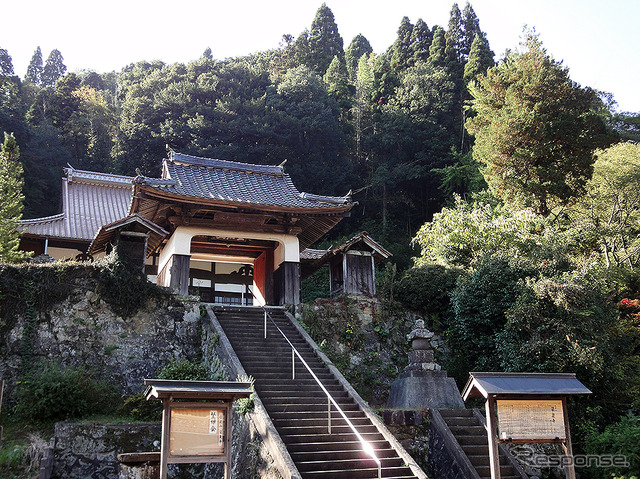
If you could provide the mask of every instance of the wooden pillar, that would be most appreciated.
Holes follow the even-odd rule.
[[[566,397],[562,397],[562,402],[563,412],[565,431],[565,442],[563,445],[564,453],[569,459],[566,466],[565,473],[567,479],[576,479],[575,471],[575,467],[573,459],[573,455],[570,431],[569,418]]]
[[[162,426],[161,447],[160,470],[160,474],[159,479],[167,479],[168,467],[168,459],[170,447],[170,418],[171,418],[169,405],[172,399],[168,398],[169,399],[163,399],[163,413]]]
[[[282,262],[274,275],[277,283],[278,299],[278,305],[291,304],[295,305],[300,303],[300,263],[294,262]]]
[[[158,284],[162,286],[169,287],[178,293],[184,295],[188,295],[189,278],[190,255],[173,254],[158,276]]]
[[[491,479],[501,479],[500,470],[500,465],[497,430],[497,419],[495,405],[495,398],[489,396],[485,404],[487,430]]]

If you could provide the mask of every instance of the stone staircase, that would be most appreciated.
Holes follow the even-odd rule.
[[[269,320],[268,337],[264,339],[264,313],[260,308],[218,308],[213,309],[215,315],[246,372],[254,378],[254,387],[297,468],[303,478],[378,478],[377,464],[362,450],[362,445],[335,408],[331,408],[331,434],[328,433],[328,398],[297,357],[295,363],[295,379],[292,379],[292,354],[290,346]],[[282,310],[270,310],[271,317],[294,345],[324,386],[334,398],[365,440],[370,442],[382,464],[382,477],[400,479],[416,477],[394,449],[330,370],[316,355],[313,349],[287,317]]]
[[[471,409],[440,409],[439,412],[465,454],[477,472],[480,478],[491,478],[487,432],[483,418],[479,412]],[[512,460],[504,448],[500,446],[499,450],[501,479],[527,479],[527,475]]]

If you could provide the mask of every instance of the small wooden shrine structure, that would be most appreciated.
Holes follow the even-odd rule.
[[[224,463],[224,479],[231,479],[232,425],[232,403],[237,400],[252,395],[251,384],[242,382],[200,381],[185,381],[145,379],[146,390],[145,395],[147,399],[157,398],[163,400],[163,411],[160,465],[160,479],[167,479],[168,464],[191,463],[210,463],[219,462]]]
[[[303,272],[303,278],[309,275],[323,265],[328,263],[330,280],[329,278],[331,297],[343,294],[357,296],[376,296],[375,275],[375,265],[379,262],[390,257],[391,253],[384,248],[366,232],[361,232],[341,245],[324,250],[317,250],[307,249],[301,253]]]
[[[462,393],[463,399],[482,397],[486,399],[485,405],[491,475],[491,479],[500,479],[500,468],[498,450],[498,443],[519,443],[538,442],[561,443],[565,455],[570,459],[566,462],[565,471],[567,479],[575,479],[575,473],[566,398],[570,395],[583,395],[592,393],[571,373],[512,373],[490,372],[471,372],[470,377]]]

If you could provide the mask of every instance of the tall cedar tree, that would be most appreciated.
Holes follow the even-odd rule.
[[[7,50],[0,48],[0,75],[14,75],[14,70],[12,61],[12,57],[9,54]]]
[[[62,77],[68,68],[64,64],[64,60],[59,50],[55,49],[51,51],[51,52],[44,66],[41,77],[42,82],[42,86],[54,86],[58,79]]]
[[[494,58],[494,53],[491,49],[486,38],[483,34],[476,34],[471,47],[468,60],[464,68],[464,82],[467,84],[477,78],[479,74],[484,74],[487,70],[495,65]]]
[[[350,81],[348,72],[344,61],[335,55],[323,78],[325,85],[326,83],[327,92],[338,104],[343,112],[347,112],[351,108],[353,101],[353,97],[355,90]]]
[[[353,39],[345,51],[345,60],[350,79],[354,81],[357,73],[358,63],[362,55],[368,55],[373,52],[373,50],[368,40],[362,34],[358,34]]]
[[[427,61],[429,57],[429,48],[432,41],[433,35],[427,24],[421,19],[418,20],[414,26],[411,37],[411,47],[412,59],[411,64],[413,65],[418,62],[423,61]]]
[[[596,148],[606,147],[612,140],[604,121],[593,109],[600,101],[595,90],[582,88],[569,78],[568,69],[548,55],[535,32],[526,32],[522,53],[514,52],[496,67],[489,69],[486,75],[479,77],[479,84],[471,86],[472,105],[477,115],[466,122],[467,130],[475,136],[474,158],[486,166],[483,173],[488,184],[496,195],[508,201],[520,203],[534,208],[539,215],[548,216],[555,204],[564,205],[583,194],[585,185],[591,176],[595,157],[593,153]]]
[[[22,174],[23,170],[19,160],[19,149],[15,137],[4,132],[4,142],[0,151],[0,262],[13,262],[22,260],[28,257],[27,253],[18,250],[20,238],[17,228],[22,215],[24,198],[22,194],[23,181]]]
[[[445,33],[444,29],[438,25],[435,25],[433,33],[433,39],[429,49],[429,61],[435,66],[444,66],[445,62],[445,50],[446,46]]]
[[[43,59],[41,49],[39,45],[35,51],[28,66],[25,78],[25,81],[34,84],[32,85],[40,86],[42,81],[43,65]]]
[[[402,20],[397,32],[397,38],[389,50],[388,55],[390,59],[391,67],[399,71],[405,71],[411,64],[412,57],[411,44],[413,26],[408,17],[404,16]]]
[[[338,31],[338,27],[335,21],[334,15],[327,5],[324,3],[318,10],[312,23],[308,38],[309,48],[309,55],[307,65],[317,72],[320,76],[324,75],[335,55],[344,59],[343,40]]]
[[[454,57],[456,61],[462,61],[462,45],[464,40],[464,36],[462,16],[457,3],[454,3],[451,10],[448,28],[446,34],[446,47],[452,49],[452,51],[449,55]]]
[[[467,2],[462,12],[463,32],[462,38],[460,43],[461,55],[466,62],[470,54],[475,36],[482,33],[480,29],[478,17],[469,2]]]

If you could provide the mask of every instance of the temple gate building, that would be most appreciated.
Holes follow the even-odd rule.
[[[323,196],[299,192],[281,166],[254,165],[222,160],[201,158],[173,152],[163,161],[161,178],[119,176],[66,168],[62,192],[62,214],[23,221],[21,248],[61,259],[100,257],[116,242],[128,241],[128,250],[146,257],[146,270],[149,278],[182,294],[197,293],[203,301],[247,305],[269,305],[298,304],[300,296],[300,252],[318,240],[346,216],[354,205],[350,197]]]

